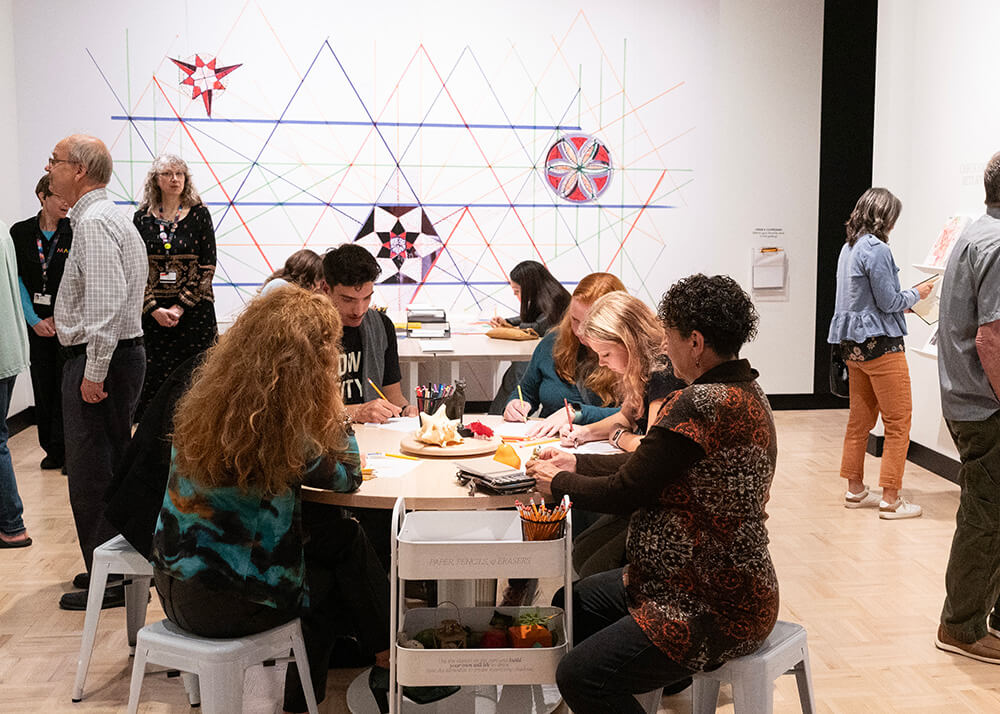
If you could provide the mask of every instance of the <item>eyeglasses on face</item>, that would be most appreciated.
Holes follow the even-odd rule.
[[[161,171],[157,173],[158,177],[166,179],[176,178],[183,179],[185,178],[185,173],[182,171]]]
[[[60,159],[50,155],[47,166],[52,167],[60,163],[80,163],[75,161],[67,159]]]

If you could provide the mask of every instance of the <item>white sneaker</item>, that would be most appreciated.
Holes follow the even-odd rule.
[[[899,497],[894,504],[890,504],[882,499],[879,504],[879,518],[889,520],[919,517],[922,513],[922,508],[916,504],[912,504]]]
[[[848,490],[845,494],[845,500],[844,504],[845,508],[853,509],[862,508],[873,508],[879,505],[880,497],[865,487],[863,491],[859,493],[853,493]]]

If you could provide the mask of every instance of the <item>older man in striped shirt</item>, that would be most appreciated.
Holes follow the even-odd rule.
[[[103,142],[92,136],[72,135],[57,143],[45,168],[50,177],[50,189],[72,206],[70,218],[75,238],[66,265],[54,314],[57,335],[66,358],[62,388],[69,495],[87,573],[73,579],[77,587],[88,585],[94,549],[117,532],[105,517],[104,495],[116,464],[130,439],[132,418],[144,378],[145,356],[142,340],[141,309],[148,268],[145,246],[130,218],[107,197],[105,188],[112,174],[112,157]],[[85,609],[87,592],[66,593],[59,602],[63,609]],[[124,587],[117,583],[105,592],[104,608],[124,604]]]

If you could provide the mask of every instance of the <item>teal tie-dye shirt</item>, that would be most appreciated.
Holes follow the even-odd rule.
[[[151,561],[154,567],[181,581],[197,579],[208,589],[241,593],[250,601],[281,609],[297,609],[308,604],[302,539],[300,486],[296,486],[272,497],[235,487],[213,487],[200,484],[177,472],[172,454],[170,476],[154,535]],[[329,468],[329,457],[323,468],[318,468],[323,460],[319,459],[312,463],[303,478],[303,484],[343,492],[357,490],[362,480],[356,437],[350,435],[348,448],[333,468]]]

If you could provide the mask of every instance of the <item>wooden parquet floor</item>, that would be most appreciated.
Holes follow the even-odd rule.
[[[960,493],[954,484],[908,463],[903,495],[924,507],[922,518],[894,522],[880,521],[874,511],[842,508],[843,483],[838,476],[840,445],[847,413],[843,411],[786,411],[775,413],[779,437],[779,462],[769,504],[771,545],[781,587],[781,618],[801,623],[808,630],[814,690],[819,712],[841,714],[918,712],[954,714],[1000,712],[1000,668],[940,652],[932,645],[943,597],[943,577]],[[32,428],[12,437],[11,446],[28,528],[35,545],[25,549],[0,551],[0,712],[124,712],[131,666],[124,640],[124,609],[104,611],[82,703],[70,703],[83,614],[58,610],[58,596],[70,589],[69,580],[82,569],[63,475],[37,468],[42,455]],[[146,676],[140,712],[190,712],[180,681],[154,672]],[[263,714],[279,711],[281,672],[256,668],[247,677],[245,711]],[[345,689],[360,670],[333,670],[323,712],[346,712]],[[793,677],[781,677],[775,688],[775,713],[800,712]],[[661,713],[689,714],[690,694],[682,693],[662,700]],[[723,686],[719,712],[733,712],[730,690]],[[868,484],[877,483],[878,459],[868,457]],[[147,619],[163,617],[154,594]]]

